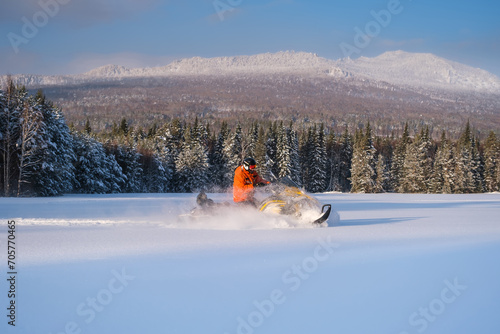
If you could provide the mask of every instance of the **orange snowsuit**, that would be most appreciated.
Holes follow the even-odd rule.
[[[238,166],[235,171],[233,187],[233,198],[234,202],[238,203],[243,202],[251,202],[253,199],[253,190],[255,185],[262,184],[269,184],[270,182],[265,180],[259,176],[257,172],[251,173],[249,171],[245,170],[243,166]]]

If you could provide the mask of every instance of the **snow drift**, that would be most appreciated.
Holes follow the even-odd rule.
[[[255,227],[263,222],[242,215],[209,222],[210,228],[201,225],[183,228],[176,215],[194,204],[195,195],[190,194],[142,195],[74,195],[55,198],[0,198],[0,243],[5,244],[8,219],[17,222],[18,295],[16,301],[18,318],[15,327],[7,325],[7,280],[1,279],[0,285],[3,320],[0,324],[1,333],[221,333],[407,333],[499,333],[500,327],[497,312],[500,306],[500,270],[497,264],[500,253],[500,194],[460,195],[416,195],[386,194],[378,195],[322,194],[317,196],[321,202],[331,202],[342,218],[339,226],[326,228]],[[0,254],[0,273],[6,277],[6,248]]]

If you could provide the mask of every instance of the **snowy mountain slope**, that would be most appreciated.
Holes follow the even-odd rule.
[[[195,57],[176,60],[165,66],[149,68],[135,68],[131,69],[116,65],[106,65],[82,74],[73,76],[66,76],[65,79],[78,81],[85,80],[95,80],[106,78],[147,77],[181,75],[183,76],[198,75],[235,75],[239,74],[250,75],[274,74],[278,73],[283,74],[292,74],[319,75],[331,67],[335,68],[335,62],[318,56],[316,54],[301,52],[287,51],[284,52],[260,54],[252,56],[241,56],[209,58]],[[41,76],[40,80],[45,80]]]
[[[160,69],[166,74],[174,74],[172,73],[187,75],[205,74],[216,75],[221,74],[225,75],[236,74],[244,74],[248,75],[257,74],[271,74],[276,73],[317,75],[335,63],[311,53],[287,51],[273,54],[268,53],[251,56],[225,57],[207,59],[198,57],[176,61]]]
[[[250,56],[244,56],[209,58],[196,57],[177,60],[163,67],[129,69],[119,65],[107,65],[82,74],[69,76],[51,76],[19,75],[15,77],[18,82],[27,85],[61,85],[74,83],[107,81],[112,80],[122,80],[127,78],[167,76],[251,76],[272,74],[277,75],[291,75],[344,78],[350,78],[372,81],[374,85],[381,81],[398,86],[460,92],[465,91],[482,92],[500,94],[500,79],[486,71],[468,66],[429,54],[417,54],[400,51],[388,52],[374,58],[361,57],[355,60],[348,59],[334,60],[325,59],[315,54],[303,52],[286,51],[273,54],[269,53]]]
[[[120,77],[131,76],[131,70],[123,66],[115,65],[108,65],[100,67],[99,67],[83,74],[80,76],[89,78],[115,77]]]
[[[221,218],[219,225],[197,228],[171,220],[175,215],[192,206],[195,200],[194,194],[74,195],[55,198],[0,198],[0,240],[7,240],[7,219],[17,220],[17,320],[16,328],[0,322],[1,333],[109,333],[126,334],[162,332],[171,333],[346,333],[353,334],[474,333],[491,334],[500,332],[500,322],[496,314],[500,304],[498,257],[500,253],[500,194],[460,195],[385,195],[319,194],[319,200],[333,204],[342,219],[340,227],[308,229],[273,228],[273,223],[255,228],[237,220]],[[7,273],[5,249],[0,255],[0,273]],[[8,280],[1,279],[0,291],[9,291]],[[2,293],[0,299],[1,305],[8,305],[7,293]],[[228,195],[216,195],[217,200],[225,199]]]
[[[417,54],[400,51],[388,52],[374,58],[361,57],[355,60],[345,59],[339,61],[338,66],[349,72],[375,80],[380,81],[385,81],[394,85],[400,86],[441,89],[450,90],[479,91],[500,93],[500,79],[486,71],[455,62],[430,54]]]

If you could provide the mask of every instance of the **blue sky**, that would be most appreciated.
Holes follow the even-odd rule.
[[[349,55],[352,59],[362,56],[373,57],[390,50],[432,53],[442,57],[485,69],[500,77],[500,2],[493,0],[458,1],[414,0],[308,1],[300,0],[71,0],[2,0],[0,4],[0,73],[66,74],[81,73],[102,65],[113,64],[135,67],[166,65],[174,59],[197,56],[206,57],[244,55],[290,50],[313,52],[325,58],[337,59]]]

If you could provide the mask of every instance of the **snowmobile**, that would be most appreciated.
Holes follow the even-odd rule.
[[[327,221],[331,213],[331,204],[327,204],[321,205],[319,201],[307,194],[294,182],[288,177],[280,178],[280,180],[265,187],[272,195],[263,200],[258,207],[259,211],[264,213],[285,215],[293,217],[297,219],[308,219],[312,224],[319,225]]]
[[[332,212],[331,204],[321,205],[319,201],[307,194],[294,182],[287,177],[276,179],[273,175],[270,179],[276,180],[270,184],[256,188],[254,196],[257,210],[262,213],[274,215],[282,215],[319,226],[326,222]],[[215,216],[226,208],[236,207],[236,204],[225,202],[217,203],[207,197],[206,193],[202,192],[197,197],[197,206],[188,214],[182,216],[196,219]],[[262,200],[257,199],[264,196]]]

